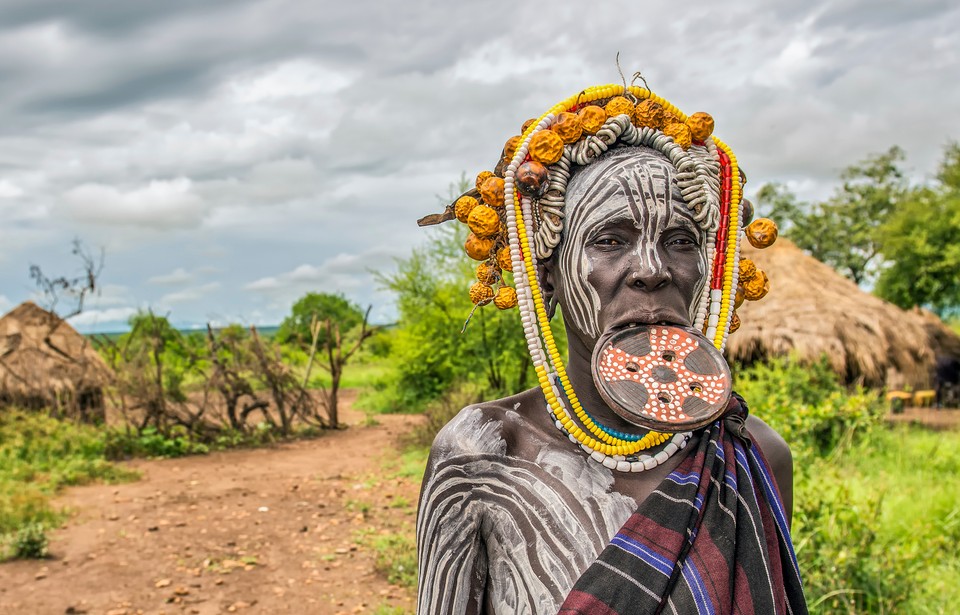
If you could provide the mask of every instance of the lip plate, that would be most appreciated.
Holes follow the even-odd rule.
[[[631,321],[612,328],[602,335],[595,346],[591,362],[591,369],[594,382],[602,398],[615,413],[626,421],[639,427],[667,433],[676,433],[698,429],[710,424],[722,415],[726,408],[732,389],[732,380],[729,367],[722,355],[701,333],[693,328],[673,325],[643,324]],[[600,370],[600,361],[605,349],[615,340],[619,342],[628,337],[649,336],[653,328],[662,328],[674,332],[683,333],[685,338],[697,340],[698,346],[694,352],[698,354],[696,363],[703,367],[703,363],[708,362],[713,376],[719,376],[723,386],[720,399],[717,403],[708,404],[706,411],[700,411],[684,420],[662,421],[631,408],[629,401],[604,379]]]

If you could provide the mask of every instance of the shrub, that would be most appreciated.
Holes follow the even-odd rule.
[[[13,541],[13,548],[12,557],[22,559],[41,559],[45,558],[49,555],[48,548],[48,540],[43,525],[39,523],[30,523],[20,529],[15,535]]]
[[[736,389],[745,398],[751,411],[778,431],[799,456],[809,453],[824,455],[831,453],[839,446],[851,443],[854,439],[866,437],[880,424],[885,409],[877,393],[857,387],[849,391],[840,385],[825,359],[811,365],[804,365],[792,359],[774,359],[768,363],[759,363],[736,373]]]

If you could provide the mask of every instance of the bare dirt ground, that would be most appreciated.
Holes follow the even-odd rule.
[[[67,489],[58,501],[75,512],[63,528],[51,534],[51,559],[0,564],[0,613],[31,615],[84,613],[106,615],[165,614],[370,613],[390,607],[413,611],[413,591],[389,583],[375,568],[375,552],[362,546],[362,536],[390,532],[412,532],[418,488],[417,480],[384,469],[384,460],[395,454],[398,436],[412,428],[417,416],[378,416],[379,425],[362,426],[363,415],[346,410],[341,415],[350,428],[323,434],[320,438],[263,449],[241,450],[170,460],[141,460],[128,463],[142,473],[140,481],[118,485],[97,485]]]

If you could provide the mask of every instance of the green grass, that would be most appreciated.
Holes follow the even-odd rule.
[[[388,582],[415,590],[417,585],[417,566],[416,543],[413,526],[409,525],[399,532],[394,533],[385,531],[381,533],[367,532],[357,532],[355,540],[360,546],[372,550],[375,556],[375,569],[387,578]]]
[[[960,443],[959,432],[933,432],[917,426],[876,427],[868,436],[822,457],[803,453],[795,459],[795,481],[793,537],[812,613],[902,613],[906,614],[951,613],[960,600],[960,553],[955,546],[960,539]]]
[[[53,419],[41,414],[25,412],[13,409],[2,409],[0,413],[0,536],[6,548],[0,548],[0,559],[11,556],[8,549],[15,535],[24,528],[38,524],[48,529],[62,521],[65,512],[52,506],[51,499],[64,486],[85,484],[96,481],[117,482],[137,478],[135,473],[112,464],[106,460],[104,438],[100,429]]]

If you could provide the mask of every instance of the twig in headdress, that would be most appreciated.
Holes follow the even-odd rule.
[[[619,50],[616,55],[616,66],[619,74],[620,74],[623,85],[623,95],[631,100],[635,104],[639,102],[638,100],[629,89],[627,85],[626,79],[619,62]],[[634,80],[636,79],[636,75],[639,75],[639,72],[635,74]]]
[[[461,334],[465,333],[467,327],[471,319],[476,311],[480,306],[479,304],[474,304],[474,305],[465,321],[461,330]]]
[[[648,92],[651,91],[650,88],[645,79],[642,75],[640,71],[636,71],[633,76],[631,83],[632,87],[638,79],[643,82],[644,87]]]

